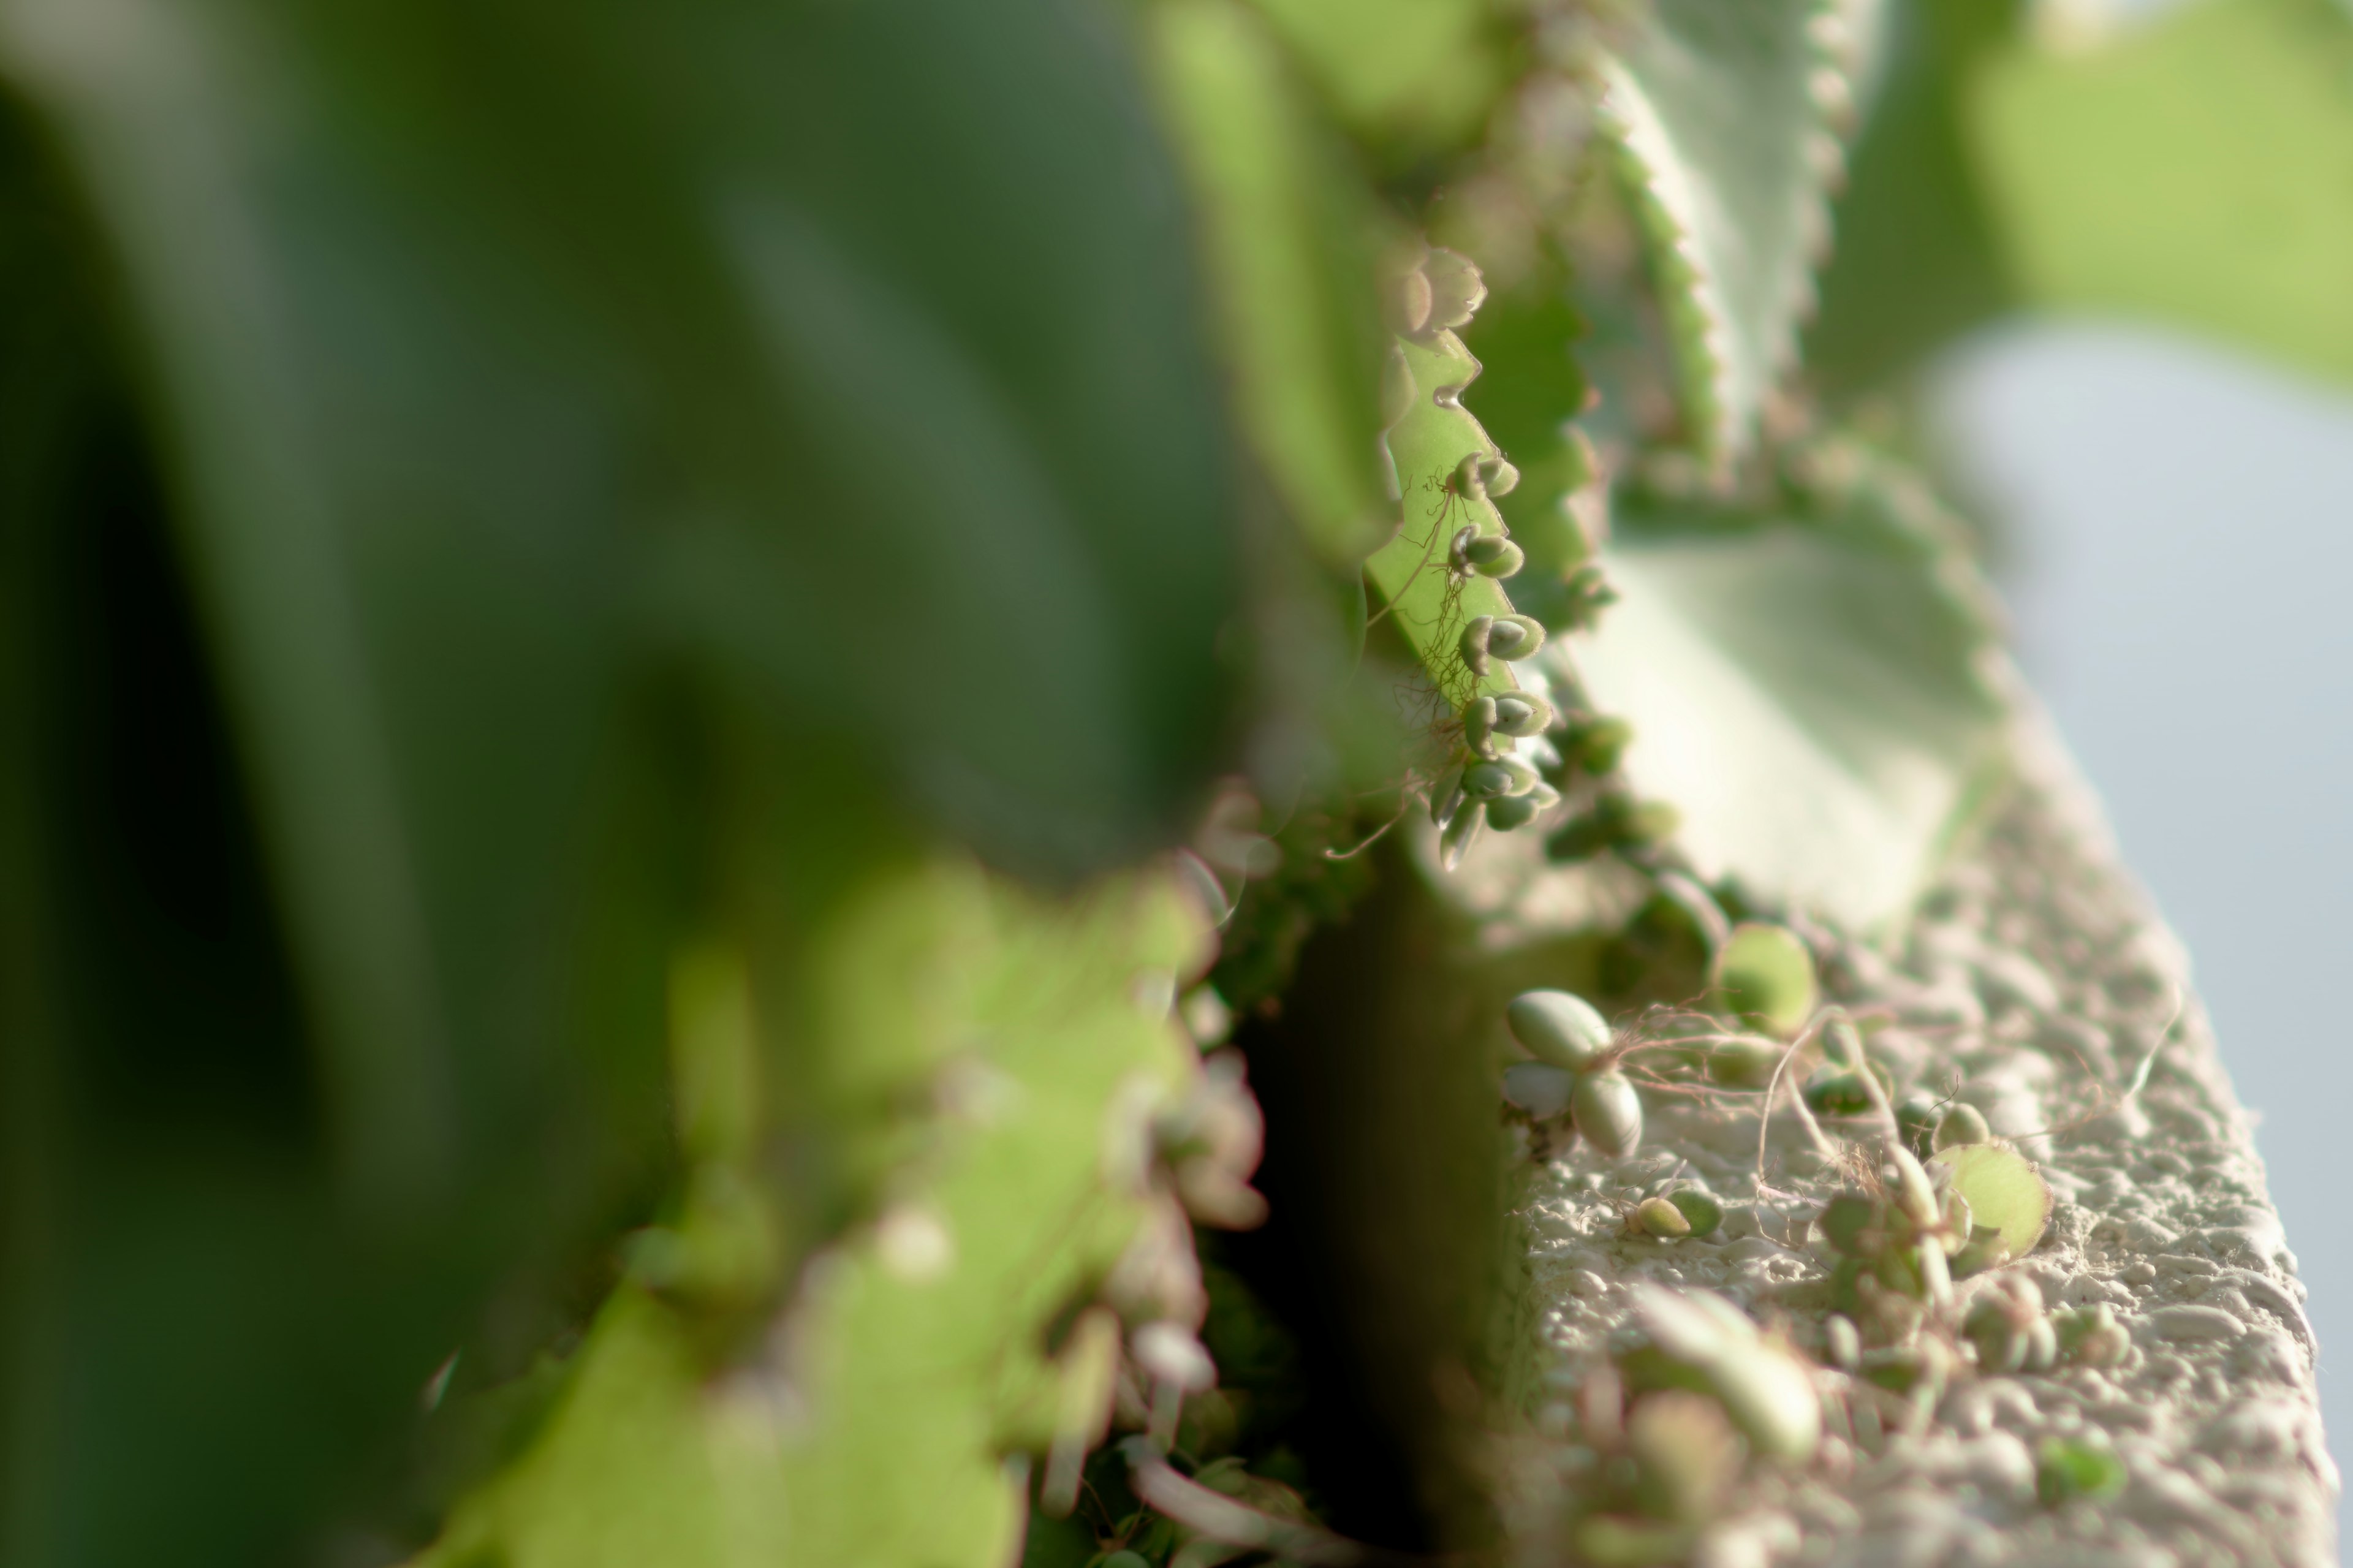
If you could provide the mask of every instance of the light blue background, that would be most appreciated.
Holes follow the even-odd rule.
[[[2320,1384],[2334,1448],[2342,1458],[2353,1412],[2345,1369],[2353,1347],[2353,1225],[2338,1210],[2353,1176],[2353,1053],[2347,985],[2353,977],[2353,396],[2203,345],[2137,329],[2079,323],[2003,329],[1955,352],[1932,381],[1932,426],[1977,511],[1996,522],[1999,563],[2026,668],[2110,809],[2128,859],[2187,943],[2239,1096],[2261,1116],[2257,1142],[2311,1297],[2307,1308],[2324,1347]]]

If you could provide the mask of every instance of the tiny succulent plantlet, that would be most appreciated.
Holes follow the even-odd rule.
[[[1794,1037],[1811,1018],[1819,998],[1819,984],[1812,957],[1800,939],[1784,925],[1749,921],[1736,928],[1718,954],[1711,978],[1712,1004],[1761,1032],[1784,1039]]]
[[[1581,997],[1557,990],[1538,990],[1523,993],[1506,1005],[1505,1020],[1513,1037],[1539,1060],[1576,1073],[1588,1069],[1602,1058],[1612,1047],[1613,1033],[1600,1013]]]

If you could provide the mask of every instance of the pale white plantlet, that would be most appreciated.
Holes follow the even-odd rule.
[[[1590,1068],[1610,1047],[1613,1034],[1606,1019],[1586,1000],[1564,990],[1541,989],[1525,992],[1514,997],[1505,1007],[1505,1025],[1514,1039],[1539,1060],[1573,1073]]]
[[[1552,709],[1543,699],[1526,691],[1516,691],[1498,695],[1489,700],[1493,704],[1492,726],[1497,732],[1515,738],[1525,738],[1539,734],[1549,726],[1553,717]]]
[[[1575,1073],[1546,1061],[1513,1063],[1504,1072],[1504,1093],[1505,1100],[1539,1121],[1555,1119],[1567,1110],[1577,1079]]]
[[[1578,1132],[1599,1152],[1614,1158],[1632,1152],[1641,1141],[1644,1117],[1638,1091],[1630,1080],[1616,1071],[1604,1069],[1581,1074],[1571,1096],[1572,1115]]]

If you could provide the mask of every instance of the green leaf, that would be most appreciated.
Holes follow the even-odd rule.
[[[2010,1258],[2023,1258],[2039,1242],[2052,1207],[2052,1194],[2031,1162],[2004,1143],[1976,1143],[1947,1148],[1932,1154],[1929,1163],[1950,1168],[1952,1187],[1968,1201],[1973,1226],[1998,1229]]]
[[[662,1161],[661,984],[691,899],[786,868],[815,888],[789,913],[809,916],[918,834],[946,830],[1003,864],[1066,878],[1173,837],[1219,761],[1232,686],[1213,645],[1235,602],[1231,452],[1199,317],[1181,191],[1114,22],[1077,0],[553,10],[515,1],[328,8],[260,0],[173,6],[28,0],[0,14],[0,63],[67,170],[64,211],[93,215],[97,276],[115,280],[205,645],[164,662],[190,688],[208,663],[238,750],[223,788],[199,836],[241,874],[261,858],[273,892],[214,972],[185,941],[148,951],[132,880],[100,889],[70,856],[35,864],[24,900],[67,900],[54,957],[28,948],[17,966],[75,965],[58,1016],[9,1028],[52,1031],[58,1081],[92,1121],[58,1130],[61,1246],[28,1291],[72,1331],[56,1385],[79,1399],[27,1525],[106,1561],[257,1562],[292,1556],[411,1431],[417,1389],[457,1343],[517,1365],[565,1323],[545,1279],[606,1227],[640,1217]],[[123,1102],[150,1051],[194,1064],[266,1058],[265,1136],[238,1142],[200,1095]],[[98,515],[146,509],[138,439],[119,437],[55,531],[88,541]],[[47,784],[90,847],[131,841],[110,766]],[[869,1175],[819,1142],[791,1241],[810,1246]],[[153,719],[165,731],[209,695],[174,688]],[[10,830],[44,844],[58,826],[40,801]],[[165,1474],[174,1489],[126,1508],[121,1488]],[[467,1340],[494,1297],[498,1355]],[[783,916],[759,929],[773,949],[807,937]],[[35,705],[71,709],[77,688],[59,677]]]
[[[1298,524],[1326,560],[1353,568],[1380,542],[1387,527],[1375,458],[1379,437],[1378,382],[1383,339],[1371,285],[1371,200],[1359,180],[1301,102],[1288,64],[1261,18],[1233,0],[1165,0],[1148,13],[1151,62],[1174,142],[1193,189],[1223,350],[1244,435]]]
[[[1651,268],[1672,333],[1693,445],[1708,457],[1729,461],[1750,447],[1760,411],[1795,363],[1798,324],[1812,308],[1812,269],[1828,249],[1825,187],[1841,164],[1833,124],[1850,91],[1843,58],[1841,7],[1829,0],[1764,0],[1731,6],[1711,0],[1655,0],[1629,45],[1606,64],[1600,122],[1613,138],[1651,242]]]
[[[2353,24],[2327,0],[2217,0],[2180,9],[2100,45],[2060,53],[2016,49],[1986,70],[1969,107],[1980,167],[2021,285],[2037,304],[2120,312],[2204,331],[2332,376],[2353,374]]]
[[[1501,41],[1483,0],[1253,0],[1293,49],[1340,121],[1399,163],[1457,147],[1477,136],[1509,73]]]
[[[1450,567],[1451,538],[1465,526],[1489,537],[1507,531],[1494,503],[1482,490],[1458,489],[1456,473],[1467,457],[1500,458],[1500,451],[1460,400],[1464,388],[1480,374],[1480,366],[1453,331],[1443,329],[1397,341],[1396,355],[1412,391],[1405,412],[1384,438],[1402,496],[1402,522],[1397,533],[1366,564],[1366,574],[1442,698],[1449,718],[1478,693],[1514,690],[1516,684],[1506,664],[1495,660],[1483,679],[1473,675],[1457,647],[1464,626],[1479,616],[1510,616],[1513,604],[1500,582],[1476,574],[1456,574]]]
[[[2000,768],[2004,706],[1988,672],[1999,656],[1982,590],[1918,481],[1885,459],[1840,447],[1841,481],[1820,493],[1759,509],[1630,500],[1620,507],[1617,541],[1602,558],[1620,598],[1594,634],[1564,652],[1594,704],[1634,726],[1621,765],[1637,794],[1672,802],[1683,819],[1678,841],[1707,879],[1736,879],[1751,895],[1819,911],[1862,928],[1896,918],[1934,869]]]
[[[1803,362],[1809,382],[1832,398],[1852,398],[1898,379],[1957,334],[2015,306],[2020,299],[1967,142],[1967,88],[1979,65],[2010,38],[2025,8],[2018,0],[1894,0],[1884,7],[1883,56],[1833,216],[1837,244],[1820,277],[1821,312],[1806,331]]]

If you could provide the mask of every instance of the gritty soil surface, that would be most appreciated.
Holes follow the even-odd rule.
[[[2104,1370],[2063,1365],[2048,1375],[1984,1376],[1962,1367],[1936,1398],[1883,1420],[1840,1372],[1819,1373],[1837,1435],[1803,1475],[1753,1474],[1734,1507],[1700,1540],[1694,1561],[1722,1568],[1795,1562],[1873,1565],[2333,1563],[2336,1472],[2324,1449],[2314,1383],[2316,1349],[2292,1256],[2178,947],[2120,866],[2098,810],[2055,745],[2034,739],[2007,798],[1898,942],[1872,946],[1811,929],[1832,998],[1882,1021],[1870,1047],[1907,1090],[1966,1100],[2038,1163],[2058,1198],[2046,1236],[2028,1258],[1957,1287],[1962,1308],[2009,1273],[2030,1279],[2049,1309],[2109,1302],[2132,1339],[2123,1361]],[[1804,1347],[1820,1345],[1830,1255],[1810,1223],[1846,1180],[1786,1110],[1774,1118],[1760,1182],[1757,1114],[1652,1097],[1647,1140],[1634,1155],[1611,1162],[1582,1144],[1527,1164],[1523,1218],[1533,1289],[1538,1436],[1512,1460],[1512,1537],[1524,1562],[1561,1562],[1563,1506],[1598,1458],[1577,1439],[1577,1385],[1625,1331],[1637,1282],[1720,1291]],[[2036,1496],[2036,1454],[2052,1435],[2113,1446],[2130,1479],[2114,1500],[2046,1506]],[[1634,1202],[1678,1184],[1704,1187],[1725,1203],[1727,1220],[1713,1237],[1664,1241],[1628,1237],[1624,1216]],[[1874,1147],[1873,1123],[1829,1123],[1833,1139]]]

